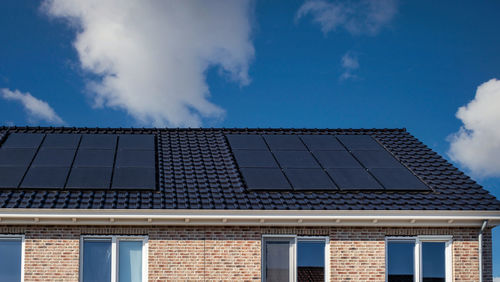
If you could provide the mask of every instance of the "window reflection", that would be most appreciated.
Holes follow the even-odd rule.
[[[325,242],[305,241],[299,241],[297,245],[297,281],[302,282],[320,282],[324,281],[325,265],[325,252]]]
[[[83,282],[109,282],[111,279],[111,240],[85,240],[83,248]]]
[[[387,249],[388,277],[388,282],[414,282],[414,250],[415,242],[409,241],[393,241],[388,243]]]
[[[422,268],[423,282],[445,282],[445,242],[422,242]]]
[[[5,239],[1,238],[0,241],[0,281],[21,281],[22,249],[22,240],[14,238]]]

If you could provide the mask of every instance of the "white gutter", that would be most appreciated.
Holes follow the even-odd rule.
[[[479,282],[482,282],[483,280],[483,252],[482,248],[483,242],[483,233],[488,224],[488,220],[485,220],[482,225],[479,234],[478,238],[479,237],[478,241],[479,245],[478,251],[479,249]]]
[[[308,210],[304,211],[298,210],[189,210],[115,209],[0,209],[0,225],[137,225],[195,225],[256,226],[395,226],[418,227],[430,226],[441,227],[465,226],[478,227],[487,219],[491,227],[500,224],[500,211],[424,211],[400,210],[396,211],[358,210],[324,210],[318,211]]]

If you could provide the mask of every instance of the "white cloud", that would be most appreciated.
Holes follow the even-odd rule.
[[[351,52],[347,52],[341,59],[341,65],[344,71],[340,77],[340,80],[354,79],[357,77],[353,72],[359,68],[359,64],[357,56]]]
[[[74,44],[78,54],[82,69],[100,77],[88,83],[88,88],[95,100],[96,106],[103,106],[125,110],[140,123],[157,126],[200,126],[205,118],[221,119],[224,115],[224,110],[210,101],[210,94],[206,79],[206,72],[211,67],[216,66],[230,79],[246,86],[250,81],[248,73],[249,65],[254,56],[254,48],[251,39],[253,3],[249,1],[222,0],[218,1],[191,0],[177,1],[95,0],[46,0],[43,4],[43,10],[52,17],[65,19],[78,32]]]
[[[0,89],[1,97],[6,100],[12,101],[16,101],[21,103],[28,115],[30,122],[44,121],[53,124],[64,124],[64,122],[56,113],[53,109],[48,103],[33,96],[29,92],[23,93],[18,90],[11,91],[11,90],[4,88]]]
[[[296,21],[310,14],[313,18],[314,22],[319,24],[323,33],[325,34],[331,31],[335,31],[339,26],[343,28],[353,35],[358,35],[362,34],[375,35],[384,27],[388,25],[397,12],[397,0],[368,0],[346,1],[340,1],[328,2],[324,0],[308,0],[300,7],[296,15]]]
[[[500,277],[494,277],[493,280],[493,282],[500,282]]]
[[[500,176],[500,80],[492,79],[480,85],[477,89],[475,98],[466,105],[459,108],[455,116],[461,120],[463,124],[457,132],[449,137],[450,144],[449,155],[453,161],[470,170],[473,175],[479,177],[489,177]]]

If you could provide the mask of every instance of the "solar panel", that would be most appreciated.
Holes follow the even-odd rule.
[[[401,168],[403,167],[390,153],[385,150],[371,151],[373,150],[366,150],[362,151],[352,151],[353,155],[367,168]]]
[[[347,151],[314,151],[313,154],[319,162],[323,168],[361,168],[361,166],[357,160]]]
[[[2,148],[0,151],[0,166],[6,166],[4,167],[13,166],[17,166],[28,167],[32,160],[36,152],[36,149],[8,149]]]
[[[73,168],[69,176],[66,188],[71,189],[109,189],[111,181],[112,169],[111,167],[83,167],[81,168]]]
[[[117,153],[115,167],[148,167],[155,168],[155,155],[154,151],[150,150],[119,150]]]
[[[301,138],[304,143],[305,143],[309,150],[313,151],[316,150],[345,150],[344,146],[334,137],[336,136],[328,135],[302,135]]]
[[[41,149],[37,154],[31,166],[40,167],[70,167],[73,161],[75,155],[76,149]]]
[[[81,135],[77,134],[47,134],[44,141],[43,140],[42,148],[53,148],[72,149],[76,149],[80,140]]]
[[[378,144],[371,136],[367,135],[338,135],[337,138],[350,150],[383,150],[383,147]]]
[[[113,167],[114,163],[115,151],[113,150],[107,150],[97,149],[93,150],[85,149],[79,149],[74,162],[73,167]]]
[[[105,134],[83,134],[82,137],[81,142],[79,148],[82,149],[105,149],[112,150],[116,149],[117,135]]]
[[[38,148],[38,147],[42,141],[45,135],[44,134],[24,133],[11,133],[8,137],[4,144],[3,143],[2,148]]]
[[[294,135],[263,135],[264,138],[272,151],[289,150],[302,151],[307,150],[307,149],[304,144],[299,138],[298,136]]]
[[[381,190],[383,189],[380,185],[365,169],[359,168],[338,168],[334,169],[327,169],[328,173],[338,186],[342,190]]]
[[[154,168],[132,167],[125,167],[123,168],[115,168],[111,188],[114,189],[120,189],[149,190],[154,190],[156,181],[155,170]]]
[[[26,167],[0,167],[0,188],[17,188],[19,185],[27,169]]]
[[[268,148],[262,137],[259,135],[226,135],[229,143],[232,149],[237,149],[258,150],[268,150]]]
[[[275,151],[274,154],[278,162],[282,168],[321,168],[317,162],[309,151]]]
[[[129,134],[127,135],[121,135],[119,136],[118,147],[119,150],[125,150],[129,149],[134,150],[154,150],[155,146],[154,137],[154,135],[142,135],[134,134],[136,135]]]
[[[279,167],[270,151],[265,151],[243,150],[233,150],[234,155],[239,167]]]
[[[33,189],[40,188],[60,189],[64,188],[65,183],[67,176],[69,172],[69,168],[65,167],[31,167],[28,171],[21,185],[21,188],[29,188]]]
[[[284,172],[291,184],[294,190],[335,190],[337,189],[335,185],[331,180],[323,169],[285,169]]]
[[[281,170],[276,168],[242,168],[241,172],[245,181],[247,185],[248,189],[255,190],[291,190],[290,185]]]
[[[375,168],[370,170],[371,172],[380,182],[387,190],[428,190],[430,189],[406,168]]]

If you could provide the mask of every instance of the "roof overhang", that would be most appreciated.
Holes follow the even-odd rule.
[[[484,220],[488,220],[491,227],[500,224],[500,211],[464,211],[414,210],[324,210],[319,211],[307,210],[196,210],[167,210],[137,209],[133,210],[115,209],[79,209],[5,209],[0,209],[0,225],[112,225],[157,226],[161,225],[180,226],[372,226],[429,227],[480,227]]]

